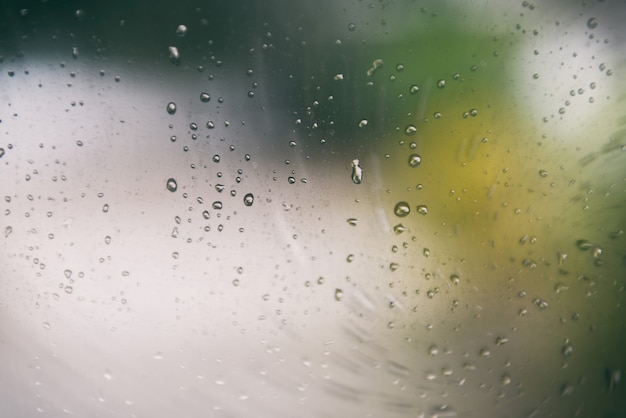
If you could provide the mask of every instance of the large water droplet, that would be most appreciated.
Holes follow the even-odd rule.
[[[200,94],[200,100],[205,103],[210,101],[210,94],[204,92]]]
[[[175,103],[173,102],[169,102],[167,105],[166,109],[168,114],[172,115],[176,113],[177,107]]]
[[[414,125],[410,124],[405,127],[405,131],[404,131],[407,136],[411,136],[415,134],[417,132],[417,128]]]
[[[421,163],[421,159],[420,155],[416,154],[411,154],[408,160],[409,166],[414,168],[419,166]]]
[[[359,164],[359,160],[355,158],[352,162],[352,173],[351,177],[354,184],[361,184],[362,180],[362,169]]]
[[[244,204],[249,207],[253,205],[254,201],[254,196],[252,193],[248,193],[244,196],[243,200]]]
[[[221,210],[223,206],[222,202],[220,201],[214,201],[212,204],[212,208],[216,210]]]
[[[171,192],[175,192],[177,189],[177,183],[175,179],[173,178],[169,178],[166,183],[166,188]]]
[[[408,203],[403,201],[399,202],[395,205],[394,210],[395,215],[399,217],[403,217],[407,216],[410,212],[410,208]]]

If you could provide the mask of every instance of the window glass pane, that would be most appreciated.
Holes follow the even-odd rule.
[[[0,349],[0,411],[2,416],[184,417],[466,417],[621,416],[626,409],[625,358],[626,209],[625,8],[624,1],[370,1],[176,1],[49,1],[9,2],[0,5]]]

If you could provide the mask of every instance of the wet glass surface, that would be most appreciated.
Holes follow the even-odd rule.
[[[529,1],[284,2],[272,1],[83,2],[49,0],[0,4],[0,354],[0,415],[15,417],[293,417],[623,417],[626,413],[626,389],[622,375],[626,361],[626,236],[626,77],[626,4],[622,1]]]

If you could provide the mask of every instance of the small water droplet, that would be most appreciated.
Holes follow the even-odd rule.
[[[175,192],[177,189],[177,183],[175,179],[173,178],[169,178],[166,183],[166,188],[171,192]]]
[[[414,168],[419,166],[421,163],[421,156],[418,154],[411,154],[409,157],[408,162],[410,167]]]
[[[587,27],[590,29],[594,29],[598,26],[598,22],[597,18],[593,17],[591,18],[589,18],[587,22]]]
[[[361,128],[363,128],[367,126],[368,122],[366,119],[361,120],[358,124],[358,127]]]
[[[539,170],[539,175],[542,177],[547,177],[548,173],[546,170]]]
[[[359,160],[355,158],[352,162],[352,172],[351,177],[354,184],[361,184],[362,180],[362,168],[360,167]]]
[[[602,254],[602,248],[598,246],[594,246],[591,250],[591,251],[593,258],[598,259]]]
[[[400,223],[396,225],[393,228],[395,234],[398,235],[406,231],[406,227],[405,227]]]
[[[65,293],[70,294],[74,293],[73,292],[73,287],[71,286],[65,286],[64,289]]]
[[[564,397],[568,397],[572,395],[575,387],[570,384],[564,384],[561,388],[561,396]]]
[[[501,377],[501,379],[500,381],[503,386],[509,385],[511,382],[511,377],[508,373],[504,373]]]
[[[352,226],[357,226],[358,220],[355,218],[350,218],[346,220],[348,221],[347,222]]]
[[[437,87],[442,89],[443,88],[445,87],[446,83],[447,82],[443,79],[440,79],[437,83]]]
[[[349,31],[353,32],[354,30],[355,32],[356,27],[357,26],[353,23],[349,23],[348,27]]]
[[[403,201],[399,202],[395,205],[394,210],[395,215],[399,217],[403,217],[407,216],[410,212],[410,208],[408,203]]]
[[[338,288],[334,290],[336,291],[335,292],[334,296],[336,301],[341,301],[341,298],[342,300],[344,294],[342,290]]]
[[[409,91],[411,95],[414,95],[418,93],[420,89],[418,85],[414,84],[415,85],[411,85]]]
[[[576,241],[576,246],[581,250],[586,251],[592,248],[593,245],[588,241],[583,239]]]
[[[406,126],[404,131],[405,135],[409,136],[413,136],[417,131],[417,129],[414,125],[410,124]]]
[[[102,208],[103,213],[107,213],[109,210],[109,206],[108,204],[104,204]]]
[[[417,212],[422,215],[424,215],[428,214],[428,209],[426,205],[418,205],[417,208]]]
[[[187,28],[185,25],[181,24],[176,28],[176,35],[180,37],[184,37],[187,33]]]
[[[173,46],[169,46],[168,48],[169,58],[170,62],[171,62],[176,65],[180,65],[180,54],[177,47]]]
[[[168,114],[172,115],[176,113],[177,107],[175,103],[173,102],[169,102],[167,105],[166,109]]]
[[[205,92],[202,92],[200,95],[200,101],[205,103],[210,101],[211,95]]]
[[[248,193],[244,196],[243,200],[244,204],[249,207],[253,205],[254,201],[254,196],[252,193]]]
[[[221,201],[214,201],[212,204],[212,208],[215,210],[221,210],[223,207],[223,205]]]

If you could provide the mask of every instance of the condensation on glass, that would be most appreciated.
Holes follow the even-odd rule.
[[[623,416],[626,409],[625,357],[626,210],[625,3],[615,0],[580,2],[477,1],[351,2],[88,2],[47,0],[25,5],[12,1],[0,6],[0,352],[0,415],[19,417],[97,416],[102,417],[524,417]]]

